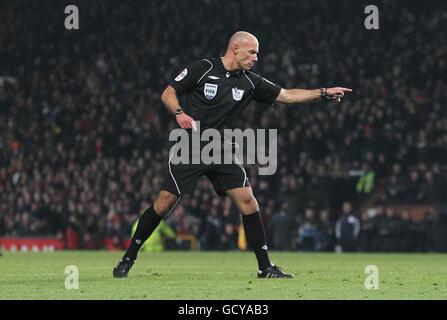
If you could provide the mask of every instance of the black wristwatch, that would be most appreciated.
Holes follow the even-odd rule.
[[[176,116],[184,112],[182,108],[180,106],[177,110],[176,108],[175,114],[174,112],[175,116]]]
[[[326,97],[327,97],[327,88],[320,88],[320,96],[321,98]]]

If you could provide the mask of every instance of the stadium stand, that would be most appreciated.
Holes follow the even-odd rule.
[[[65,3],[58,1],[31,1],[17,0],[4,3],[0,12],[0,233],[4,238],[49,237],[60,239],[66,249],[122,248],[139,213],[153,198],[161,183],[160,178],[167,161],[168,132],[177,125],[161,104],[160,95],[165,86],[187,62],[222,54],[228,37],[237,30],[247,30],[258,36],[261,44],[260,61],[255,71],[283,87],[315,88],[340,84],[354,89],[354,93],[340,104],[321,102],[295,107],[251,105],[240,119],[239,127],[278,128],[278,172],[271,176],[256,176],[256,166],[248,166],[247,171],[261,208],[269,241],[276,250],[334,251],[339,245],[335,230],[345,202],[351,203],[361,228],[356,240],[356,251],[447,251],[447,126],[446,91],[442,83],[446,72],[447,32],[438,32],[446,19],[445,11],[436,9],[447,4],[440,1],[438,6],[426,6],[395,1],[382,1],[380,30],[368,31],[363,26],[364,13],[360,2],[353,6],[352,1],[213,1],[103,1],[79,2],[80,30],[67,30],[63,27]],[[167,221],[180,236],[192,236],[201,250],[235,250],[239,248],[239,215],[228,199],[218,198],[204,179]],[[279,234],[290,235],[284,241]]]

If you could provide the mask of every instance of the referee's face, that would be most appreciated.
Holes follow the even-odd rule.
[[[249,39],[248,41],[244,42],[236,48],[235,53],[235,58],[237,62],[239,68],[243,70],[250,70],[258,60],[259,45],[257,39]]]

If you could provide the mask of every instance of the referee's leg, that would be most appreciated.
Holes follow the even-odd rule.
[[[154,202],[154,209],[155,213],[161,217],[163,217],[169,213],[179,199],[179,196],[168,191],[163,190],[162,189]]]
[[[259,212],[259,207],[257,201],[254,196],[251,187],[242,187],[229,190],[226,191],[226,193],[236,205],[242,215],[244,229],[247,241],[254,251],[258,261],[258,266],[261,271],[266,269],[271,265],[267,250],[265,232]]]
[[[257,258],[259,271],[258,273],[258,277],[263,278],[290,278],[294,276],[287,274],[270,262],[267,247],[265,232],[259,212],[259,207],[257,201],[254,196],[251,187],[244,187],[227,190],[226,193],[233,201],[236,205],[241,213],[246,237],[248,243],[252,248]]]
[[[178,200],[178,196],[168,191],[162,190],[157,196],[153,206],[150,207],[145,210],[139,219],[137,227],[128,249],[124,256],[125,258],[129,258],[131,260],[135,260],[139,250],[144,243],[150,236],[159,224],[162,218],[170,212],[173,208]]]
[[[122,278],[126,277],[136,258],[141,247],[157,227],[164,216],[174,209],[179,200],[179,196],[167,191],[162,190],[158,195],[153,205],[145,210],[139,219],[137,227],[130,244],[125,254],[113,271],[114,278]]]

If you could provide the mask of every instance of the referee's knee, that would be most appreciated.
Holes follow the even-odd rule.
[[[259,207],[257,201],[254,196],[250,195],[251,196],[244,197],[241,202],[242,202],[240,206],[241,213],[245,215],[251,214],[255,212],[259,211]]]
[[[177,198],[178,197],[173,194],[165,192],[162,191],[157,197],[154,203],[154,209],[156,213],[160,216],[164,216],[164,215],[168,214],[171,209],[175,204]]]

